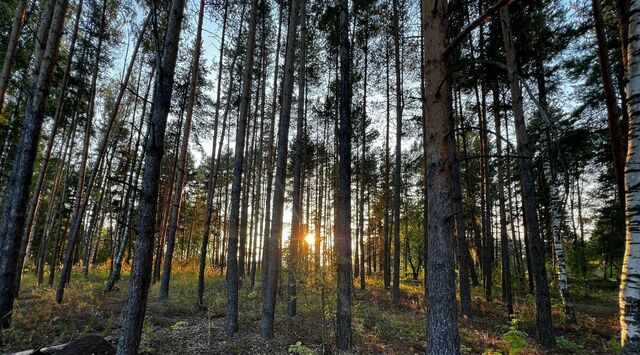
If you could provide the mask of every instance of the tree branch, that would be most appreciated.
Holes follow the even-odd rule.
[[[483,23],[503,6],[508,5],[516,0],[498,0],[495,4],[490,7],[482,14],[470,23],[463,29],[460,32],[450,43],[445,49],[442,54],[443,57],[447,56],[451,50],[458,46],[470,32]]]

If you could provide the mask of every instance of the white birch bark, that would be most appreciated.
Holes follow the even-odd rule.
[[[550,196],[551,218],[552,236],[553,236],[555,263],[555,271],[558,279],[560,292],[567,321],[572,323],[576,321],[575,316],[575,309],[569,292],[567,270],[561,226],[562,222],[562,214],[560,197],[560,193],[557,181],[551,167],[551,148],[550,150],[551,140],[550,123],[545,121],[544,126],[546,132],[546,136],[543,140],[543,152],[545,156],[544,163],[544,172],[547,178]]]
[[[626,216],[626,232],[625,253],[621,278],[620,301],[620,313],[621,335],[623,354],[640,354],[640,0],[631,0],[630,3],[628,36],[629,40],[627,51],[628,74],[627,91],[627,108],[629,120],[628,147],[625,171]]]

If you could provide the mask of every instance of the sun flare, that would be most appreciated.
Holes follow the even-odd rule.
[[[305,241],[309,246],[313,246],[315,243],[315,235],[312,233],[308,233],[305,237]]]

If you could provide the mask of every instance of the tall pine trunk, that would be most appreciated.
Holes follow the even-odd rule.
[[[19,39],[27,18],[28,0],[19,0],[15,13],[3,63],[2,71],[0,74],[0,113],[4,112],[6,96],[10,81],[13,67],[16,57],[18,49]]]
[[[492,82],[493,100],[493,109],[496,137],[496,145],[498,182],[499,218],[501,253],[502,279],[502,287],[503,299],[507,308],[507,314],[510,315],[514,313],[513,304],[509,250],[507,228],[507,223],[505,201],[504,187],[505,177],[504,166],[506,166],[503,156],[502,149],[501,122],[500,109],[500,100],[499,85],[496,77]]]
[[[85,133],[83,141],[82,156],[80,166],[80,173],[77,184],[74,201],[73,214],[72,218],[73,222],[71,234],[69,235],[67,248],[61,273],[61,277],[56,292],[56,302],[61,303],[63,297],[65,285],[70,279],[72,265],[75,251],[79,242],[82,226],[84,213],[87,207],[89,198],[91,194],[95,178],[89,180],[90,187],[84,188],[85,183],[88,159],[88,154],[95,111],[95,102],[97,79],[100,62],[106,19],[107,0],[103,0],[102,7],[98,42],[93,70],[91,83],[89,104],[85,126]],[[101,159],[96,160],[96,166],[100,166]]]
[[[53,125],[47,141],[45,150],[33,193],[30,200],[25,225],[25,229],[22,238],[20,252],[18,261],[15,288],[17,294],[20,288],[22,268],[29,253],[29,248],[33,234],[33,229],[35,221],[40,205],[40,200],[55,140],[56,135],[61,122],[62,108],[64,104],[70,73],[72,62],[74,56],[83,5],[83,1],[80,0],[77,6],[75,22],[65,69],[64,75],[59,87],[59,91]],[[2,105],[0,101],[0,112]]]
[[[275,119],[277,108],[279,71],[282,22],[283,12],[281,3],[279,1],[278,12],[278,25],[275,54],[275,60],[272,98],[270,116],[270,127],[267,142],[267,172],[265,208],[264,217],[264,226],[262,242],[262,272],[261,293],[266,300],[265,296],[268,274],[268,266],[270,258],[269,251],[270,246],[271,210],[271,205],[273,181],[274,158],[276,153],[274,149]]]
[[[402,128],[403,103],[401,69],[400,47],[399,10],[399,0],[393,0],[393,8],[392,21],[394,45],[395,80],[396,98],[396,136],[394,177],[393,218],[394,269],[393,276],[392,299],[393,304],[398,306],[400,302],[400,224],[401,193],[402,185],[402,175],[401,171],[402,157],[401,144]]]
[[[168,300],[169,294],[169,287],[175,242],[178,226],[185,180],[187,165],[187,159],[195,98],[197,93],[198,85],[199,66],[202,41],[202,31],[205,7],[204,0],[200,0],[198,16],[198,21],[192,56],[191,69],[191,75],[190,79],[186,118],[183,128],[183,135],[178,160],[177,179],[175,189],[175,198],[174,203],[171,207],[169,233],[167,237],[167,249],[161,283],[160,292],[160,299]]]
[[[122,334],[119,340],[117,351],[118,355],[133,354],[138,352],[146,308],[149,285],[150,287],[155,225],[161,164],[164,151],[164,141],[168,114],[170,110],[178,48],[185,4],[185,0],[173,0],[171,6],[165,38],[161,56],[158,63],[157,77],[153,95],[150,121],[148,126],[149,136],[146,147],[145,166],[143,175],[137,240],[131,274],[129,294],[124,310]],[[157,10],[152,8],[152,14]]]
[[[2,210],[3,216],[0,225],[0,252],[3,256],[0,262],[0,329],[10,328],[11,322],[11,316],[15,295],[15,283],[20,246],[25,224],[25,214],[35,160],[53,73],[58,55],[60,40],[62,36],[68,0],[57,0],[55,4],[45,50],[39,67],[36,71],[37,78],[31,85],[22,131],[18,143],[18,147],[5,192],[4,202]]]
[[[273,331],[276,299],[276,295],[280,264],[280,245],[282,234],[284,199],[288,145],[288,136],[292,102],[293,78],[296,46],[296,35],[298,24],[300,7],[304,5],[305,0],[292,0],[290,5],[289,24],[287,31],[287,38],[284,73],[282,88],[281,106],[278,133],[275,184],[271,225],[271,234],[269,238],[267,270],[265,292],[261,329],[262,338],[267,339],[273,338]]]
[[[349,9],[347,0],[341,0],[340,5],[339,50],[340,72],[340,90],[339,127],[337,139],[338,149],[338,175],[336,201],[335,234],[335,246],[337,258],[337,312],[336,343],[339,350],[347,351],[351,349],[352,292],[351,227],[351,194],[350,190],[351,180],[351,98],[352,94],[351,81],[351,68],[349,26]]]
[[[365,193],[367,188],[365,171],[366,167],[366,161],[367,149],[366,145],[367,121],[367,95],[368,73],[368,52],[369,30],[368,18],[365,18],[364,30],[365,34],[364,39],[364,46],[363,50],[364,54],[364,66],[363,89],[363,111],[361,133],[362,154],[360,168],[360,187],[358,228],[360,237],[359,241],[360,249],[363,255],[360,259],[360,289],[364,290],[366,286],[365,283],[365,276],[364,225]],[[371,274],[371,257],[369,253],[367,258],[368,262],[368,273]],[[367,241],[370,242],[369,236]]]
[[[460,308],[462,316],[470,317],[472,315],[471,300],[471,290],[469,282],[469,270],[473,268],[472,262],[466,237],[466,229],[463,199],[462,194],[462,185],[461,178],[460,159],[456,142],[456,136],[454,135],[450,142],[452,151],[454,157],[452,195],[455,213],[455,225],[457,249],[458,270],[459,274],[458,278],[460,297]],[[451,131],[454,131],[456,124],[452,118],[449,123]],[[462,121],[462,111],[458,110],[458,115]]]
[[[454,262],[454,250],[452,234],[452,205],[453,161],[450,126],[449,84],[447,76],[447,59],[442,55],[447,45],[447,30],[445,24],[447,2],[432,0],[424,0],[421,7],[422,21],[421,25],[424,44],[424,94],[423,101],[424,123],[424,135],[425,177],[427,193],[425,207],[427,213],[426,230],[428,237],[425,241],[427,248],[426,292],[427,296],[427,332],[426,353],[431,354],[459,354],[459,342],[456,309]]]
[[[220,161],[216,157],[216,146],[218,139],[218,128],[220,108],[221,88],[224,54],[224,48],[227,30],[228,8],[228,0],[225,0],[220,49],[220,53],[218,61],[218,65],[216,91],[216,98],[214,120],[214,131],[211,160],[209,168],[209,179],[207,185],[207,196],[204,220],[204,227],[200,253],[198,284],[197,294],[199,307],[203,305],[204,292],[205,288],[205,274],[206,258],[211,227],[211,220],[213,212],[213,203]],[[220,149],[218,149],[218,158],[220,155]],[[222,144],[223,138],[220,139]]]
[[[529,148],[523,108],[521,88],[514,74],[517,68],[516,57],[511,29],[511,23],[508,7],[504,6],[500,10],[500,15],[503,38],[507,62],[509,69],[508,76],[513,104],[513,112],[516,132],[517,152],[519,157],[520,173],[522,188],[522,197],[526,234],[529,240],[529,249],[536,302],[536,327],[539,343],[545,346],[553,346],[554,340],[549,291],[539,223],[536,207],[536,196],[534,183],[533,168]]]
[[[238,258],[238,239],[240,223],[240,203],[241,187],[244,163],[244,156],[250,96],[255,47],[255,41],[257,22],[257,10],[258,4],[257,0],[252,0],[246,57],[243,70],[241,101],[235,143],[234,162],[230,208],[230,228],[227,258],[227,286],[228,284],[226,323],[228,333],[232,334],[238,331],[238,295],[239,281]]]
[[[113,262],[113,268],[109,276],[105,290],[108,292],[112,290],[119,279],[121,275],[122,264],[126,247],[129,245],[131,230],[133,229],[131,225],[133,218],[134,207],[138,194],[138,182],[141,172],[144,160],[144,148],[147,144],[149,132],[145,134],[143,145],[142,143],[143,150],[136,162],[135,172],[133,172],[129,181],[129,190],[133,190],[130,199],[122,234],[122,238],[115,258]],[[144,103],[142,109],[142,115],[138,129],[139,130],[134,151],[137,155],[140,137],[147,112],[147,103],[150,90],[152,86],[155,72],[155,66],[150,75],[149,82],[143,99]],[[140,37],[145,32],[146,24],[149,22],[145,20],[145,24],[141,30]]]
[[[299,255],[299,250],[303,241],[301,224],[302,220],[303,206],[302,180],[301,177],[303,166],[303,146],[304,126],[305,104],[305,83],[306,39],[306,3],[302,2],[300,12],[300,33],[299,46],[300,50],[299,55],[297,111],[296,132],[294,158],[294,176],[292,197],[293,203],[293,210],[291,224],[291,236],[289,240],[288,285],[287,289],[288,307],[288,315],[293,318],[297,313],[296,288],[296,274]]]

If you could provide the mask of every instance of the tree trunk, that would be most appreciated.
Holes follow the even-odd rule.
[[[250,268],[250,288],[252,291],[255,286],[257,263],[259,258],[258,254],[260,238],[264,225],[264,219],[260,212],[262,202],[263,171],[264,165],[264,132],[267,78],[268,56],[266,48],[266,18],[262,16],[261,31],[261,37],[262,41],[260,59],[261,57],[260,80],[260,100],[259,104],[260,110],[259,137],[259,147],[254,153],[257,157],[257,191],[255,191],[254,200],[257,200],[257,207],[251,210],[254,215],[253,219],[255,224],[255,228],[253,232],[253,243],[252,256]],[[255,105],[258,106],[257,100]]]
[[[197,30],[192,56],[190,81],[186,117],[182,133],[183,135],[178,160],[177,179],[175,189],[175,196],[174,203],[171,207],[169,233],[167,237],[167,248],[160,290],[160,299],[166,300],[169,296],[169,286],[174,248],[180,213],[187,166],[187,159],[195,98],[197,93],[198,85],[199,65],[201,49],[203,20],[205,7],[204,0],[200,0]]]
[[[431,354],[459,354],[459,342],[456,311],[454,260],[454,250],[452,234],[452,193],[453,155],[451,151],[449,89],[447,74],[447,60],[442,54],[447,45],[447,30],[444,22],[446,15],[447,4],[441,1],[424,0],[421,7],[422,13],[422,33],[424,40],[424,73],[425,83],[423,103],[425,138],[424,150],[425,160],[425,179],[427,187],[426,205],[427,217],[426,226],[428,237],[425,241],[428,251],[426,277],[427,310],[428,308],[426,353]]]
[[[75,129],[71,128],[69,134],[62,137],[66,137],[64,146],[61,152],[62,159],[58,166],[52,192],[51,193],[49,199],[49,206],[47,209],[47,215],[43,232],[40,238],[40,242],[38,254],[38,259],[36,267],[36,272],[38,280],[38,285],[40,288],[43,284],[45,261],[47,247],[50,241],[51,229],[52,231],[56,218],[56,214],[54,210],[57,205],[58,193],[60,192],[59,200],[64,198],[64,190],[61,186],[61,182],[65,173],[66,162],[70,159],[70,155],[73,137]]]
[[[279,250],[282,232],[285,184],[288,147],[288,133],[290,124],[293,84],[293,79],[296,45],[296,35],[298,24],[300,5],[304,6],[305,0],[292,0],[290,5],[289,24],[287,31],[287,38],[284,73],[282,88],[282,103],[280,113],[278,135],[275,183],[273,202],[273,213],[271,221],[271,234],[269,238],[267,270],[264,303],[261,327],[262,338],[267,340],[273,338],[273,332],[276,295],[280,264],[280,255]]]
[[[458,269],[459,275],[460,307],[462,317],[469,317],[472,315],[471,300],[471,290],[469,282],[469,273],[471,261],[466,235],[466,229],[461,181],[460,162],[455,136],[450,140],[451,150],[454,156],[452,193],[455,213],[455,223],[457,247]],[[455,123],[452,118],[449,123],[451,132],[455,127]],[[458,111],[460,119],[462,119],[461,115],[462,111]]]
[[[238,292],[239,284],[238,261],[238,239],[240,223],[240,199],[244,160],[244,156],[251,86],[255,47],[255,37],[257,21],[257,10],[258,4],[257,0],[252,0],[248,38],[247,55],[243,70],[241,101],[235,143],[234,162],[230,208],[230,228],[227,259],[227,286],[228,284],[226,323],[228,333],[232,334],[238,331]]]
[[[4,59],[2,70],[0,74],[0,113],[4,112],[6,95],[10,81],[13,67],[18,49],[19,39],[27,18],[28,0],[19,0],[15,12],[15,14]]]
[[[503,300],[506,304],[508,316],[514,314],[511,281],[511,272],[510,263],[506,213],[504,189],[505,174],[504,170],[505,162],[502,156],[502,145],[501,126],[499,85],[496,77],[492,82],[493,100],[493,105],[496,139],[496,154],[498,158],[497,166],[498,180],[499,219],[500,234],[501,252],[502,278]]]
[[[3,207],[3,217],[0,223],[0,248],[3,257],[0,261],[0,329],[10,328],[11,322],[11,316],[15,295],[15,283],[21,239],[25,225],[25,213],[34,165],[53,72],[57,61],[60,41],[62,35],[68,0],[57,0],[52,19],[46,46],[38,73],[37,80],[33,82],[30,90],[23,127],[18,143],[18,147],[5,192]]]
[[[540,58],[536,60],[538,90],[539,102],[541,106],[540,115],[542,119],[542,131],[543,137],[542,141],[543,165],[544,173],[549,190],[550,200],[551,217],[550,225],[554,248],[554,259],[556,266],[557,278],[559,282],[560,293],[564,308],[566,320],[570,323],[575,323],[576,319],[575,310],[569,290],[566,260],[562,231],[562,215],[563,203],[561,200],[557,177],[558,172],[556,166],[558,162],[557,155],[552,154],[553,145],[555,141],[553,137],[553,128],[549,118],[543,110],[547,110],[546,84],[544,66]]]
[[[489,156],[490,152],[487,128],[486,105],[486,92],[484,83],[481,83],[481,101],[477,102],[480,125],[481,176],[482,176],[481,202],[482,224],[482,260],[481,258],[485,292],[485,299],[492,302],[493,294],[493,276],[494,240],[492,232],[491,213],[492,204],[491,191],[491,179],[490,175],[491,171]],[[476,96],[477,94],[477,85],[476,87]]]
[[[263,242],[261,294],[266,301],[266,291],[268,275],[268,267],[271,256],[269,254],[270,247],[271,207],[274,161],[275,152],[274,148],[275,122],[275,117],[277,110],[279,67],[281,40],[281,35],[283,11],[281,1],[278,1],[278,26],[276,43],[273,88],[270,117],[270,127],[267,142],[267,171],[266,194],[264,220]]]
[[[296,287],[296,276],[299,254],[299,249],[303,240],[301,227],[303,208],[302,209],[303,199],[301,181],[303,154],[304,117],[305,111],[305,92],[306,78],[305,73],[306,69],[305,65],[306,57],[306,3],[302,2],[300,10],[300,33],[299,46],[298,93],[296,132],[294,158],[294,173],[292,197],[293,204],[291,226],[291,236],[289,242],[288,285],[287,289],[288,309],[289,318],[297,315]]]
[[[612,80],[608,55],[607,41],[605,35],[605,25],[603,19],[600,0],[592,0],[592,10],[598,48],[598,55],[607,112],[607,120],[611,144],[618,197],[621,207],[622,214],[624,214],[625,206],[624,168],[625,160],[625,155],[619,119],[618,105]]]
[[[361,132],[362,155],[360,169],[360,183],[359,218],[359,233],[360,237],[359,244],[363,254],[360,260],[360,289],[365,291],[365,270],[364,231],[365,192],[367,188],[365,171],[366,167],[366,161],[367,149],[366,145],[367,121],[367,95],[368,73],[368,52],[369,30],[368,18],[365,16],[364,32],[365,30],[364,41],[364,46],[363,50],[364,54],[364,70],[363,93],[363,112]],[[371,259],[369,254],[368,259],[368,273],[371,274]]]
[[[121,274],[121,270],[125,249],[129,243],[131,231],[131,227],[135,202],[138,194],[138,182],[144,160],[144,148],[148,143],[149,131],[144,136],[143,149],[137,162],[135,170],[130,181],[130,185],[129,189],[134,191],[131,195],[122,236],[122,240],[113,263],[113,270],[110,274],[105,290],[111,292],[115,284],[119,279]],[[134,151],[137,156],[139,141],[142,128],[147,111],[147,103],[150,89],[152,85],[155,72],[155,66],[150,75],[149,82],[145,93],[141,119],[138,128],[139,132]],[[145,32],[143,27],[142,32]]]
[[[213,202],[219,168],[221,153],[219,148],[216,160],[216,149],[218,130],[218,123],[220,110],[221,88],[224,54],[224,48],[227,28],[228,10],[228,0],[224,1],[224,10],[220,49],[220,55],[218,61],[218,69],[216,89],[216,98],[214,120],[214,133],[212,145],[212,149],[211,162],[209,168],[209,178],[207,188],[207,200],[205,209],[204,226],[200,255],[198,286],[197,295],[198,293],[198,305],[202,307],[205,287],[205,271],[206,257],[209,240],[213,207]],[[220,142],[220,147],[224,139],[222,135]]]
[[[158,64],[158,74],[154,90],[150,122],[148,126],[150,138],[147,142],[140,207],[138,230],[134,259],[131,273],[129,295],[124,310],[122,335],[119,340],[117,354],[136,354],[138,350],[146,308],[147,298],[151,277],[152,257],[161,162],[164,151],[164,142],[167,119],[171,104],[175,69],[185,2],[185,0],[173,0],[171,6],[163,49]],[[152,15],[157,9],[152,8]]]
[[[337,321],[336,335],[337,349],[344,351],[351,350],[352,291],[351,228],[351,195],[350,191],[351,177],[351,98],[352,94],[351,81],[351,68],[349,26],[349,9],[347,0],[340,0],[340,46],[339,50],[340,64],[340,103],[338,141],[338,175],[335,228],[335,248],[337,256]]]
[[[74,28],[64,74],[61,82],[59,86],[59,91],[53,125],[47,141],[45,150],[33,194],[30,200],[25,224],[26,224],[24,233],[22,237],[21,246],[17,267],[15,286],[16,295],[20,289],[21,275],[26,256],[27,257],[33,234],[33,229],[40,204],[40,200],[56,136],[60,124],[62,113],[62,108],[64,104],[66,91],[71,69],[82,11],[83,1],[80,0],[77,6]],[[2,92],[0,92],[0,111],[2,111]]]
[[[401,164],[402,153],[401,148],[402,126],[403,103],[401,69],[400,47],[399,10],[398,0],[393,0],[393,6],[392,25],[393,29],[394,47],[395,75],[396,103],[396,135],[395,158],[394,183],[393,212],[394,269],[393,278],[392,299],[392,303],[397,306],[400,304],[400,217],[402,183]]]
[[[637,354],[640,350],[640,216],[638,212],[640,208],[640,161],[640,7],[640,0],[631,0],[628,33],[629,41],[627,51],[628,55],[627,80],[627,108],[629,119],[628,148],[625,173],[626,209],[626,238],[625,253],[622,271],[620,294],[620,317],[623,354]]]
[[[389,217],[389,194],[390,184],[389,180],[390,170],[390,114],[391,111],[390,104],[390,73],[389,64],[390,60],[388,39],[386,37],[385,40],[386,88],[386,127],[385,142],[384,173],[384,189],[383,193],[384,201],[384,214],[383,221],[384,225],[383,260],[383,272],[384,288],[388,290],[391,284],[391,257],[390,230],[389,226],[390,222]]]
[[[500,10],[501,25],[507,62],[509,69],[508,76],[513,104],[513,110],[516,132],[517,150],[519,159],[522,188],[522,197],[526,234],[529,240],[529,247],[536,300],[536,324],[538,340],[543,346],[553,346],[554,340],[550,299],[545,264],[537,212],[532,162],[530,156],[522,100],[522,95],[520,85],[514,75],[517,67],[516,62],[516,57],[511,30],[510,16],[508,7],[504,6]]]
[[[60,281],[56,291],[56,302],[61,303],[63,297],[65,285],[70,278],[71,270],[73,262],[73,258],[80,236],[82,225],[83,216],[86,209],[92,188],[88,187],[85,193],[84,188],[88,159],[88,153],[95,110],[95,101],[98,69],[100,65],[100,61],[106,17],[107,0],[103,0],[98,43],[92,76],[90,94],[89,105],[85,127],[85,133],[83,142],[82,156],[80,166],[80,174],[78,180],[75,194],[72,221],[73,219],[72,231],[68,239],[68,244],[62,269]],[[96,160],[96,166],[101,165],[101,160]],[[87,200],[87,203],[81,205],[81,201]]]

